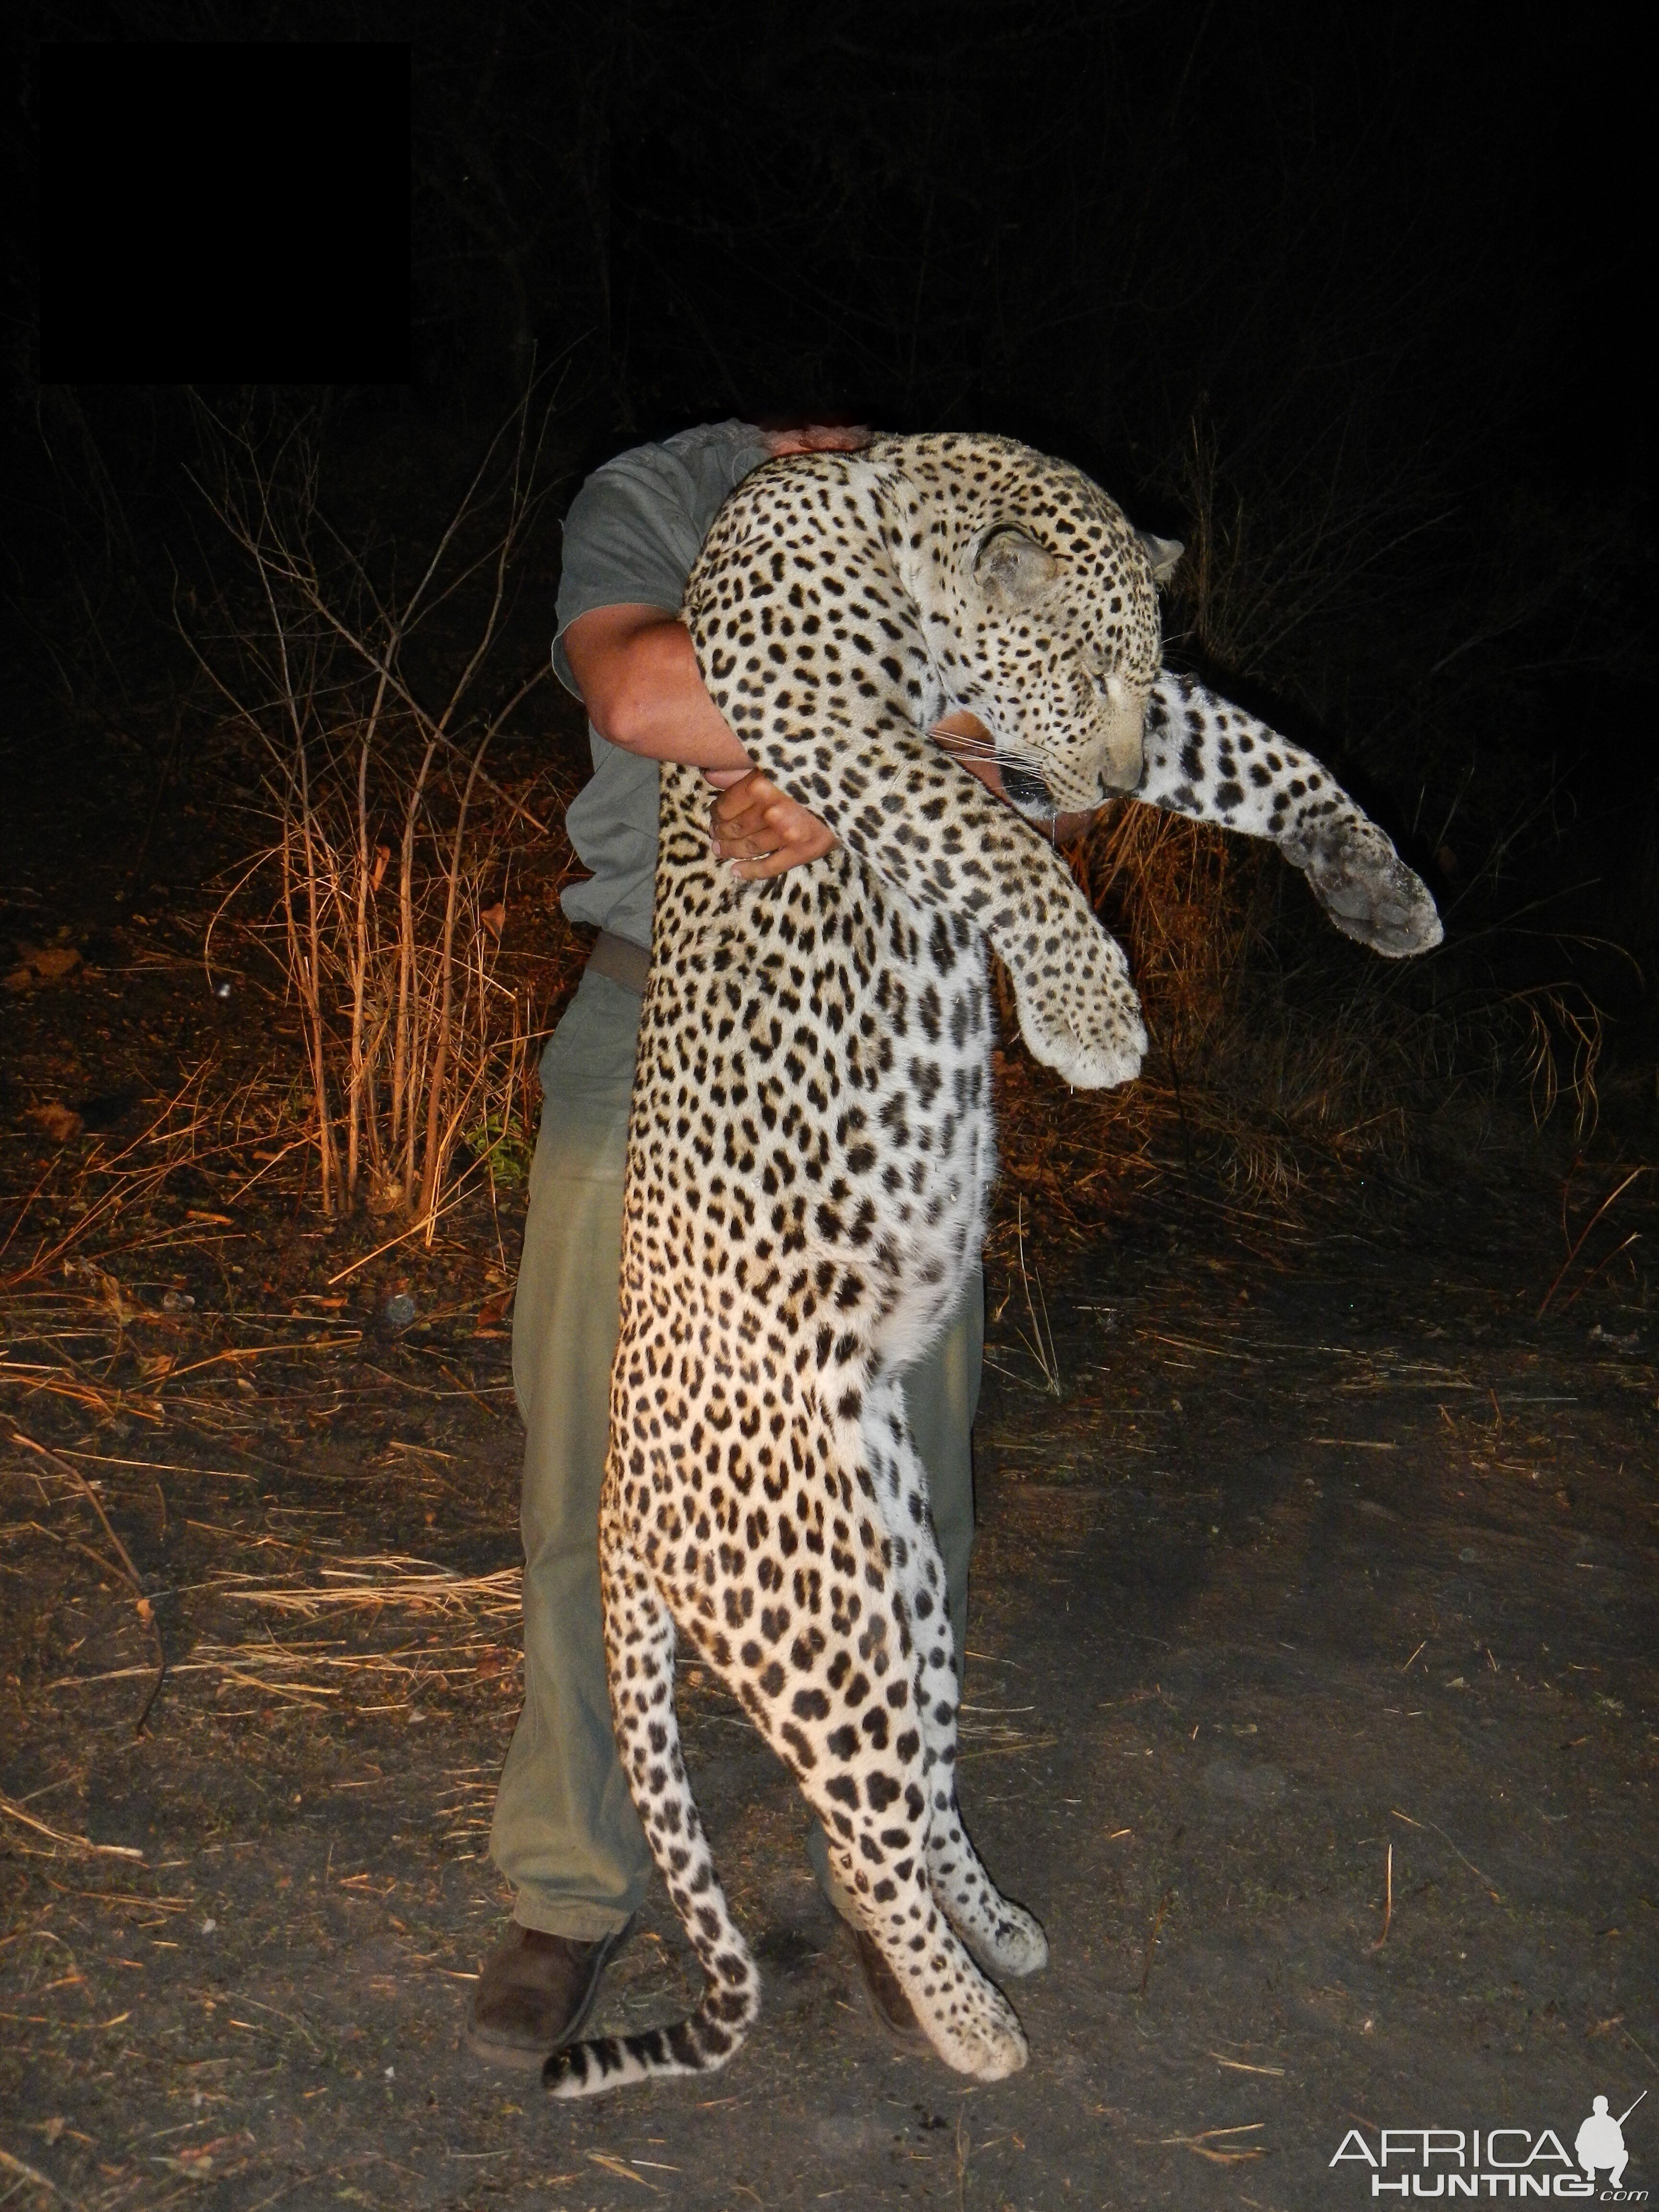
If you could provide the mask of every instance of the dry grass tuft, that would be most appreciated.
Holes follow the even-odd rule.
[[[233,1599],[307,1620],[343,1610],[394,1608],[401,1613],[518,1620],[521,1601],[521,1570],[515,1567],[482,1576],[462,1576],[434,1563],[398,1554],[368,1554],[321,1569],[319,1583],[301,1585],[239,1572],[216,1578],[212,1587]]]
[[[531,1145],[529,1073],[535,1010],[497,973],[510,886],[509,827],[545,838],[550,830],[485,771],[490,746],[550,672],[544,652],[517,678],[499,669],[518,565],[545,493],[538,466],[551,413],[532,391],[498,434],[427,559],[407,580],[346,543],[321,512],[319,454],[297,428],[274,444],[210,417],[199,485],[210,509],[246,559],[253,587],[234,609],[222,595],[198,657],[258,757],[269,841],[240,870],[225,905],[262,882],[271,902],[247,931],[274,958],[301,1029],[319,1203],[326,1216],[356,1210],[419,1218],[429,1237],[456,1176],[507,1156],[520,1167]],[[427,635],[442,610],[447,622],[473,623],[434,653]]]
[[[404,1554],[368,1554],[340,1559],[322,1570],[316,1583],[234,1572],[213,1577],[194,1592],[304,1625],[353,1615],[352,1636],[277,1638],[272,1632],[233,1641],[204,1638],[167,1675],[171,1687],[194,1677],[210,1686],[221,1713],[230,1713],[223,1701],[239,1692],[253,1694],[257,1705],[331,1705],[363,1713],[407,1713],[427,1694],[487,1688],[492,1696],[517,1688],[522,1571],[515,1567],[479,1576],[464,1575]],[[154,1671],[127,1666],[94,1674],[64,1676],[46,1686],[53,1692],[84,1689]],[[456,1632],[434,1641],[430,1625],[435,1621]],[[392,1642],[375,1644],[366,1639],[389,1632]]]

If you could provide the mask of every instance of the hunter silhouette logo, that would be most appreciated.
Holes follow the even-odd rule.
[[[1599,2169],[1608,2168],[1608,2185],[1613,2191],[1621,2191],[1628,2154],[1622,2135],[1622,2126],[1648,2093],[1644,2089],[1631,2106],[1616,2119],[1610,2117],[1607,2095],[1595,2096],[1592,2114],[1583,2122],[1575,2141],[1574,2154],[1587,2179],[1594,2182]]]
[[[1370,2169],[1370,2197],[1377,2199],[1589,2199],[1606,2203],[1643,2204],[1650,2200],[1648,2189],[1624,2185],[1629,2156],[1623,2128],[1648,2093],[1644,2090],[1616,2118],[1609,2111],[1609,2097],[1599,2094],[1575,2136],[1571,2154],[1557,2130],[1510,2126],[1470,2129],[1439,2127],[1377,2130],[1375,2148],[1359,2128],[1351,2128],[1328,2164],[1355,2163]]]

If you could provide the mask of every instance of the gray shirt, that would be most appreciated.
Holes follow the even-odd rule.
[[[605,465],[584,483],[566,517],[553,657],[556,673],[571,693],[580,696],[562,646],[563,633],[578,617],[600,607],[637,603],[678,614],[689,574],[716,512],[736,484],[768,455],[764,439],[755,426],[734,420],[684,431],[663,442],[632,449]],[[593,873],[563,890],[561,904],[572,922],[600,927],[649,949],[657,842],[658,763],[613,746],[589,725],[594,775],[567,811],[567,828],[578,857]]]

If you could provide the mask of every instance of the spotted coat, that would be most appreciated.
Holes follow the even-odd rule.
[[[980,1248],[993,1167],[988,944],[1007,966],[1030,1048],[1076,1085],[1114,1085],[1136,1073],[1146,1040],[1125,965],[1049,842],[925,735],[946,710],[970,708],[993,732],[1010,793],[1036,818],[1126,793],[1279,838],[1322,887],[1357,838],[1383,906],[1405,897],[1365,840],[1379,836],[1320,770],[1235,709],[1162,673],[1152,556],[1113,501],[1079,472],[1000,439],[934,436],[770,463],[744,481],[714,522],[684,605],[706,686],[755,761],[836,830],[837,848],[814,865],[745,884],[711,857],[706,786],[688,767],[663,769],[653,966],[643,1011],[629,1146],[618,1346],[599,1538],[608,1663],[617,1742],[650,1844],[708,1981],[697,2013],[667,2029],[574,2045],[548,2059],[545,2078],[563,2096],[726,2063],[758,2014],[759,1977],[720,1886],[684,1771],[672,1696],[677,1640],[718,1674],[792,1770],[823,1826],[838,1886],[886,1957],[941,2057],[986,2081],[1024,2064],[1026,2039],[998,1982],[1046,1962],[1042,1930],[994,1885],[967,1836],[956,1801],[957,1676],[941,1565],[898,1380],[955,1309]]]

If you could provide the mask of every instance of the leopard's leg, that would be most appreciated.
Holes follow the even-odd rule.
[[[927,1857],[933,1892],[970,1950],[994,1974],[1027,1975],[1045,1966],[1048,1954],[1043,1931],[1032,1915],[999,1892],[967,1833],[957,1797],[958,1672],[945,1599],[946,1578],[929,1511],[926,1474],[913,1446],[901,1387],[896,1379],[882,1379],[867,1390],[864,1408],[864,1443],[892,1533],[894,1578],[908,1614],[915,1647],[918,1708],[922,1721],[924,1784],[929,1800]]]
[[[1304,872],[1336,929],[1389,958],[1421,954],[1443,941],[1443,929],[1428,888],[1400,859],[1392,843],[1319,763],[1244,710],[1211,692],[1194,678],[1164,671],[1154,685],[1146,719],[1144,774],[1135,799],[1276,843],[1290,864]]]
[[[955,1934],[933,1890],[928,1867],[925,1748],[905,1608],[893,1584],[890,1531],[863,1451],[858,1418],[826,1419],[809,1391],[771,1462],[775,1479],[745,1492],[757,1587],[726,1576],[686,1583],[680,1622],[792,1771],[823,1828],[832,1873],[854,1916],[878,1943],[939,2056],[954,2069],[982,2080],[1000,2079],[1025,2064],[1027,2045],[1015,2014]],[[824,1394],[848,1404],[847,1392],[824,1380]]]
[[[572,2099],[659,2075],[701,2073],[723,2067],[738,2051],[759,2014],[760,1982],[755,1962],[729,1911],[685,1774],[673,1697],[675,1624],[668,1606],[611,1516],[602,1518],[600,1560],[608,1674],[618,1751],[654,1857],[708,1981],[698,2011],[671,2027],[625,2036],[586,2039],[553,2053],[544,2066],[544,2080],[555,2096]]]

